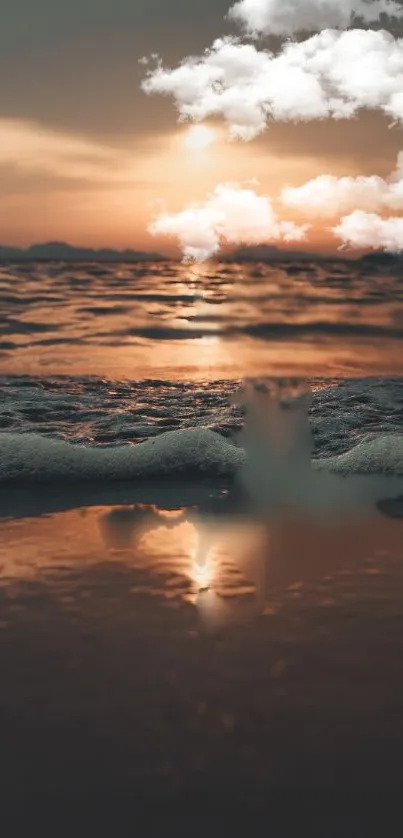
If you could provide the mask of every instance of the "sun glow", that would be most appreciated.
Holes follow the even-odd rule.
[[[193,579],[197,586],[199,590],[208,590],[213,582],[214,576],[214,568],[210,562],[207,559],[205,564],[201,564],[196,561],[195,562],[192,569],[193,571]]]
[[[213,130],[204,125],[195,125],[188,130],[185,136],[185,144],[191,151],[200,151],[205,149],[211,145],[216,139],[216,135]]]

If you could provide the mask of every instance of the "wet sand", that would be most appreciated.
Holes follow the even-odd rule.
[[[257,818],[262,809],[298,793],[306,801],[317,794],[324,807],[329,793],[362,793],[398,790],[403,782],[403,519],[375,512],[326,523],[285,515],[264,523],[233,513],[141,506],[101,506],[0,520],[0,670],[2,674],[0,736],[3,767],[2,792],[7,811],[28,824],[32,812],[85,816],[101,828],[104,810],[146,818],[164,836],[164,813],[170,810],[174,824],[201,822],[206,815],[217,811],[227,824],[240,806]]]

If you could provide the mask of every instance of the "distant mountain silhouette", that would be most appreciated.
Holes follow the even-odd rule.
[[[386,267],[401,266],[403,263],[403,253],[396,253],[381,251],[377,251],[375,252],[368,253],[361,257],[359,261],[372,267]]]
[[[220,257],[220,261],[240,262],[247,261],[258,261],[265,262],[291,260],[313,260],[328,259],[329,257],[322,254],[311,253],[304,251],[282,249],[275,246],[265,245],[247,246],[234,250]]]
[[[129,250],[119,251],[111,249],[95,249],[75,247],[63,242],[50,242],[46,243],[35,244],[25,249],[0,245],[0,261],[11,260],[39,260],[113,262],[161,261],[167,258],[158,253]]]

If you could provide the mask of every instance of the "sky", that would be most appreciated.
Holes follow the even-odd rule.
[[[273,122],[249,141],[229,139],[226,123],[220,114],[207,115],[205,122],[214,132],[214,142],[204,150],[188,147],[189,123],[178,123],[178,113],[173,96],[145,93],[141,86],[148,68],[138,60],[153,53],[161,55],[164,66],[175,67],[188,55],[200,56],[219,37],[240,35],[239,21],[226,19],[231,0],[114,0],[71,0],[64,4],[48,0],[15,0],[2,11],[0,42],[0,243],[26,246],[36,241],[63,240],[82,246],[138,248],[176,252],[178,242],[157,228],[153,236],[147,228],[163,206],[169,214],[179,213],[192,203],[209,201],[220,184],[258,181],[260,195],[278,195],[287,187],[297,188],[326,175],[338,179],[376,176],[385,179],[396,169],[398,154],[403,148],[403,123],[391,128],[391,116],[379,110],[362,110],[353,119],[318,119],[300,122]],[[329,223],[311,213],[309,238],[303,244],[307,249],[335,250],[340,243],[328,229]],[[282,206],[279,220],[302,223],[295,203]],[[257,49],[278,47],[278,40],[264,32]],[[403,21],[387,28],[398,37],[403,33]]]

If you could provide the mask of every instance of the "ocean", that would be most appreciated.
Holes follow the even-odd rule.
[[[206,798],[225,809],[238,798],[263,802],[275,789],[376,788],[403,782],[401,709],[403,630],[403,281],[395,267],[331,259],[319,262],[185,265],[171,262],[133,264],[9,263],[0,268],[0,731],[6,774],[2,789],[13,810],[84,812],[101,824],[100,798],[125,813],[150,801],[155,812],[169,802],[177,812],[200,811]]]
[[[390,267],[373,267],[361,262],[333,261],[320,263],[186,265],[171,262],[139,265],[44,263],[2,265],[0,272],[0,428],[5,431],[34,432],[78,442],[101,444],[136,442],[170,429],[205,427],[230,436],[242,427],[241,413],[228,400],[245,377],[303,378],[313,387],[312,422],[319,453],[337,451],[363,433],[401,428],[403,335],[403,279]]]
[[[401,350],[403,334],[403,281],[398,268],[372,266],[360,261],[320,262],[321,263],[249,264],[186,265],[170,262],[127,264],[26,263],[3,265],[0,271],[0,371],[1,375],[95,377],[109,381],[130,382],[151,379],[186,382],[241,379],[247,375],[320,377],[324,378],[401,374]]]

